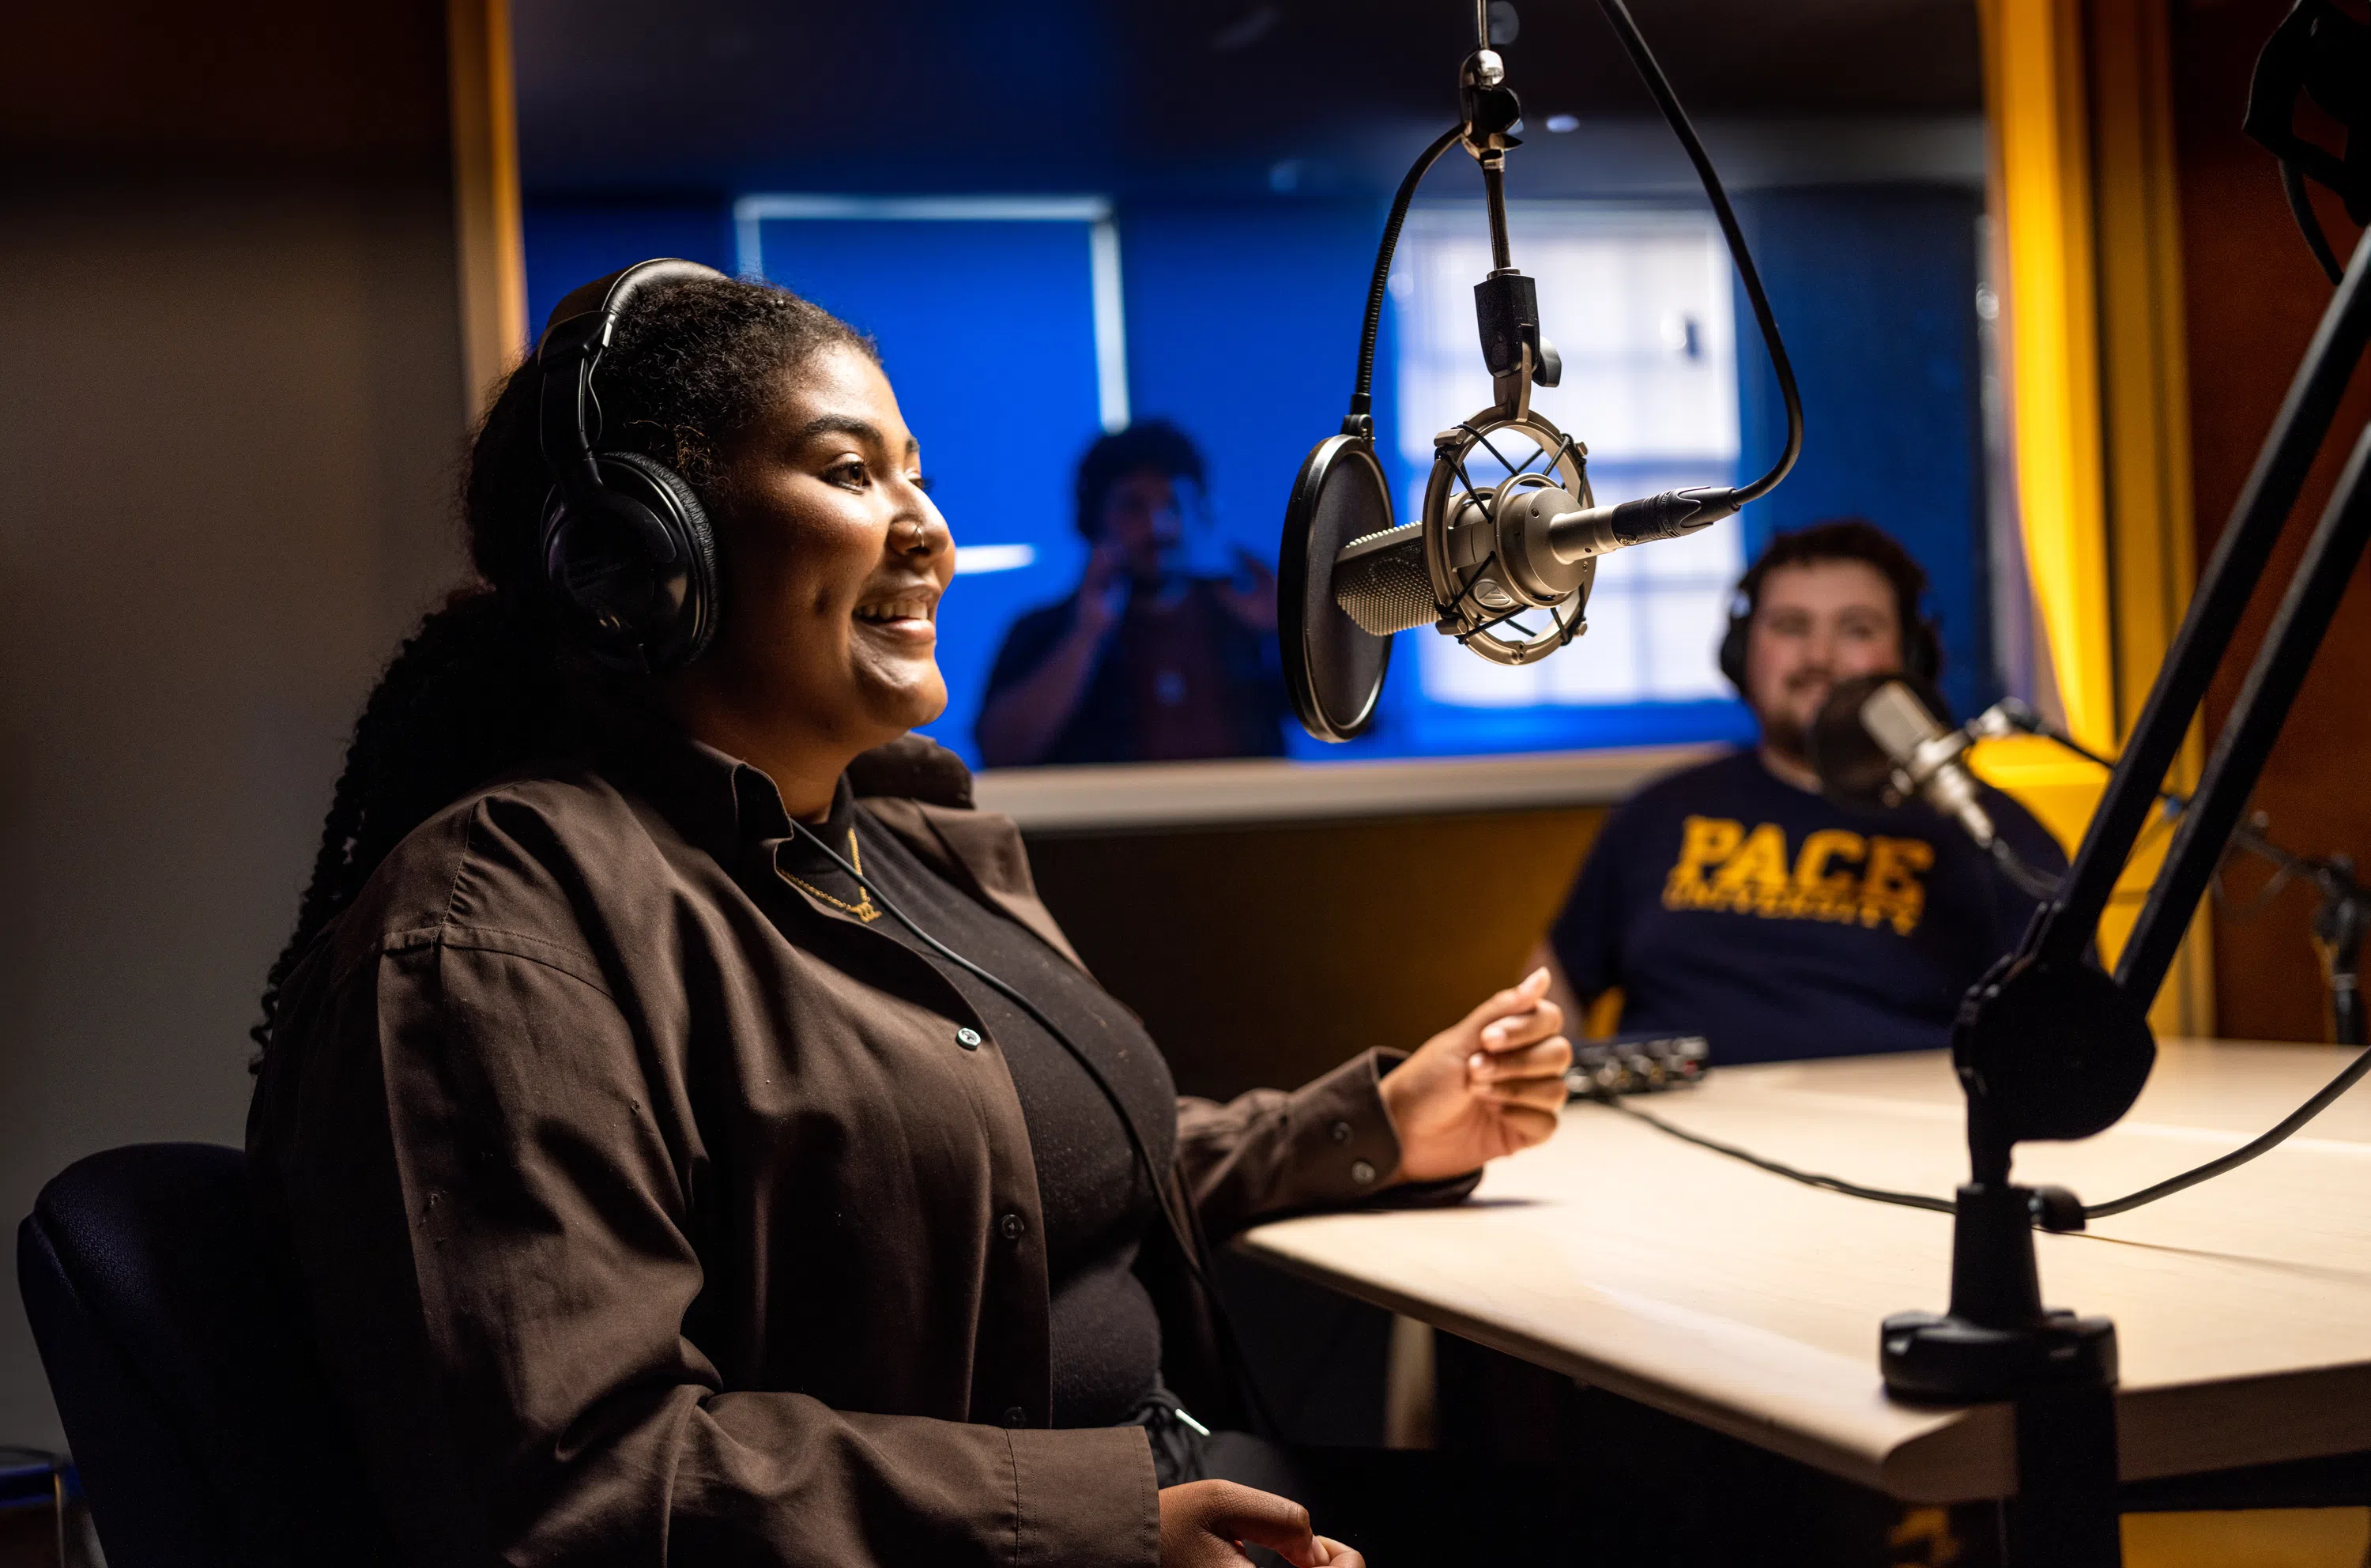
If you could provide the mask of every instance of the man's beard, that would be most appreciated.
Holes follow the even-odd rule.
[[[1785,701],[1798,689],[1816,683],[1832,690],[1834,684],[1833,677],[1823,673],[1808,679],[1798,676],[1782,692],[1780,701],[1767,709],[1756,706],[1755,714],[1761,732],[1761,744],[1771,752],[1798,763],[1809,764],[1809,724],[1798,719]]]
[[[1808,764],[1808,730],[1789,713],[1780,712],[1760,716],[1761,744],[1763,747],[1792,761]]]

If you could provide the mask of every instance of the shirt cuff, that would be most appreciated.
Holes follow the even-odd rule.
[[[1401,1147],[1380,1093],[1381,1078],[1407,1058],[1405,1052],[1378,1048],[1368,1051],[1295,1092],[1290,1104],[1291,1146],[1290,1187],[1281,1207],[1337,1207],[1373,1202],[1393,1206],[1426,1206],[1462,1200],[1479,1182],[1480,1170],[1441,1181],[1393,1185],[1401,1163]]]
[[[1022,1429],[1008,1432],[1013,1474],[1013,1520],[1012,1562],[1018,1568],[1065,1568],[1086,1562],[1117,1568],[1157,1568],[1160,1553],[1158,1485],[1147,1434],[1142,1427],[1125,1425],[1112,1428],[1053,1430]]]

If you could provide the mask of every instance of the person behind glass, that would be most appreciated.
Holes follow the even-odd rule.
[[[1440,1485],[1370,1488],[1380,1512],[1241,1483],[1306,1473],[1295,1451],[1194,1426],[1180,1403],[1233,1415],[1201,1276],[1204,1251],[1266,1215],[1311,1207],[1455,1202],[1486,1161],[1551,1136],[1569,1055],[1543,973],[1495,996],[1409,1054],[1372,1050],[1304,1089],[1216,1103],[1176,1097],[1164,1060],[1130,1013],[1094,984],[1035,892],[1014,824],[971,809],[963,765],[911,731],[943,709],[935,622],[955,555],[893,392],[866,339],[786,291],[718,276],[650,280],[625,305],[596,377],[609,462],[668,467],[712,523],[723,619],[709,650],[656,676],[607,673],[548,580],[539,522],[549,490],[532,363],[504,386],[476,438],[464,501],[478,582],[429,616],[390,663],[359,719],[295,933],[269,978],[248,1148],[260,1234],[295,1295],[403,1562],[1077,1565],[1240,1563],[1244,1541],[1301,1564],[1363,1562],[1341,1539],[1433,1506],[1442,1539],[1511,1561],[1531,1495],[1501,1471],[1488,1506],[1451,1509]],[[1017,989],[1042,1019],[923,941],[885,905]],[[564,300],[554,319],[597,306],[606,279]]]
[[[1551,995],[1575,1009],[1619,991],[1619,1032],[1703,1033],[1718,1064],[1944,1047],[1962,994],[1992,962],[2016,946],[2034,905],[1961,831],[1918,800],[1892,809],[1848,809],[1824,798],[1807,755],[1807,737],[1833,685],[1856,676],[1906,670],[1932,684],[1942,660],[1935,628],[1917,610],[1926,573],[1899,544],[1870,523],[1853,517],[1777,535],[1741,580],[1721,662],[1760,725],[1757,745],[1653,783],[1618,809],[1605,824],[1561,914],[1533,955],[1555,976]],[[2001,833],[2030,866],[2053,876],[2066,866],[2061,847],[2022,806],[1986,787],[1981,800]]]
[[[993,663],[974,736],[989,767],[1281,755],[1289,708],[1277,646],[1276,583],[1266,565],[1238,547],[1233,578],[1193,576],[1187,567],[1192,531],[1209,526],[1203,513],[1206,464],[1191,439],[1170,421],[1151,419],[1099,438],[1081,459],[1075,482],[1076,525],[1091,548],[1081,584],[1069,598],[1028,611],[1011,627]]]

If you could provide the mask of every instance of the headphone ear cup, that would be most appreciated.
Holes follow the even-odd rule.
[[[638,453],[603,454],[598,461],[611,489],[644,502],[666,525],[685,570],[685,584],[671,627],[653,653],[653,671],[678,668],[698,659],[712,643],[720,623],[719,561],[712,526],[700,500],[688,483],[670,467]]]
[[[1939,628],[1932,617],[1922,615],[1916,617],[1904,650],[1904,668],[1907,673],[1929,684],[1939,680],[1943,660]]]
[[[700,656],[713,640],[718,617],[717,563],[713,533],[698,497],[678,474],[639,453],[606,453],[596,457],[602,487],[596,496],[573,501],[556,487],[546,501],[541,538],[547,581],[591,654],[612,668],[653,674],[681,667]]]
[[[1729,617],[1726,629],[1718,648],[1718,667],[1741,698],[1747,697],[1746,666],[1751,630],[1751,611],[1733,610]]]

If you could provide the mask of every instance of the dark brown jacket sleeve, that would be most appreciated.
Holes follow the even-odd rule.
[[[682,1117],[684,1064],[662,1058],[589,959],[535,938],[450,927],[387,939],[383,953],[306,998],[316,1018],[283,1026],[310,1056],[279,1102],[259,1101],[258,1115],[273,1120],[277,1184],[314,1330],[413,1562],[540,1564],[1152,1564],[1158,1556],[1157,1493],[1141,1430],[1015,1431],[928,1418],[841,1412],[793,1392],[720,1392],[718,1373],[682,1331],[704,1277],[693,1234],[694,1193],[719,1178]]]
[[[1380,1199],[1397,1205],[1446,1204],[1464,1197],[1478,1182],[1479,1172],[1439,1182],[1389,1187],[1400,1165],[1400,1145],[1380,1095],[1380,1080],[1405,1054],[1378,1049],[1369,1051],[1295,1091],[1256,1090],[1222,1103],[1186,1097],[1179,1098],[1177,1170],[1212,1241],[1220,1241],[1265,1217],[1297,1210],[1342,1206]]]

